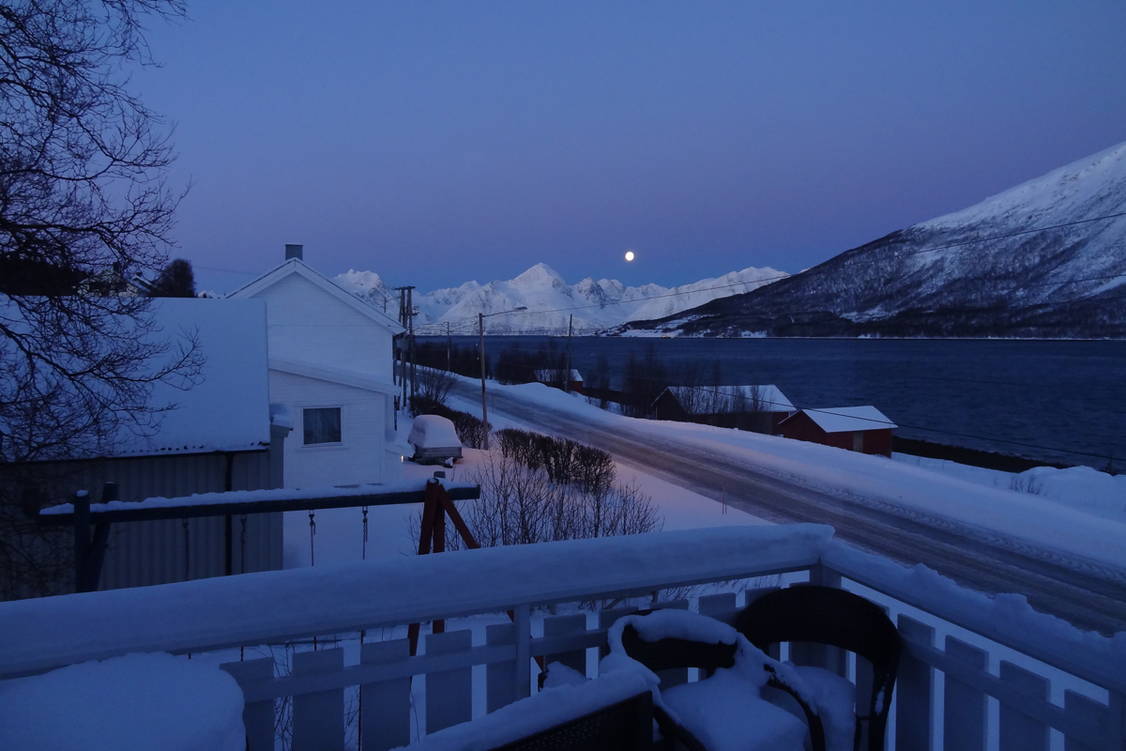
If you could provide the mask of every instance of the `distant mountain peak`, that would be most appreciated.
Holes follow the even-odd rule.
[[[749,290],[786,275],[774,269],[753,267],[729,273],[718,279],[706,279],[670,288],[652,284],[630,287],[617,280],[587,277],[572,285],[546,263],[537,263],[510,280],[494,280],[481,285],[474,281],[425,293],[416,290],[413,301],[420,312],[415,325],[459,326],[476,321],[478,313],[500,314],[489,322],[490,331],[498,333],[565,331],[573,321],[576,331],[588,333],[614,327],[641,315],[648,317],[669,314],[719,297]],[[373,272],[349,270],[334,280],[344,288],[380,307],[386,304],[389,293],[382,279]],[[526,309],[520,312],[506,313],[518,308]]]
[[[545,263],[539,262],[527,269],[512,280],[511,283],[520,284],[548,284],[553,285],[566,283],[561,275]]]

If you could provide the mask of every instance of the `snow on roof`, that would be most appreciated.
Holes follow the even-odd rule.
[[[806,409],[800,410],[817,424],[826,433],[857,431],[893,428],[897,427],[889,418],[872,405],[852,407],[839,407],[819,409]]]
[[[162,350],[152,356],[148,373],[167,368],[180,349],[190,347],[193,339],[201,362],[198,373],[191,379],[184,370],[152,384],[147,406],[157,412],[143,414],[136,423],[127,420],[115,433],[93,445],[72,448],[62,459],[257,450],[270,443],[268,389],[266,309],[263,300],[221,300],[190,298],[154,298],[140,318],[121,316],[114,325],[120,326],[120,333],[134,336]],[[9,326],[21,315],[15,307],[0,296],[0,304]]]
[[[668,386],[666,390],[672,394],[686,411],[692,414],[739,411],[747,411],[757,403],[763,411],[776,412],[793,412],[796,408],[777,386],[772,384],[759,385],[680,386]]]
[[[269,363],[269,369],[318,380],[341,384],[367,390],[393,395],[397,393],[397,389],[392,385],[378,379],[357,371],[277,358],[270,358]]]
[[[557,379],[560,374],[566,372],[566,369],[539,369],[534,372],[535,378],[540,381],[545,381]],[[580,372],[576,369],[571,368],[569,372],[570,373],[569,380],[572,382],[582,382],[583,378]]]
[[[188,298],[163,298],[152,301],[151,315],[162,331],[161,337],[173,341],[176,337],[194,335],[205,361],[201,369],[199,382],[185,391],[160,382],[154,386],[149,404],[155,406],[173,403],[176,407],[160,416],[160,425],[155,434],[145,436],[124,432],[116,437],[114,455],[142,455],[160,453],[184,453],[217,450],[249,450],[268,445],[270,439],[265,304],[256,300],[208,300]]]
[[[227,299],[251,297],[293,275],[300,276],[316,286],[395,334],[402,333],[404,329],[402,325],[372,305],[337,284],[298,258],[289,258],[281,264],[227,295]]]

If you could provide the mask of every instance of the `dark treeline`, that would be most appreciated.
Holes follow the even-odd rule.
[[[599,355],[593,366],[582,370],[584,394],[604,402],[619,402],[625,415],[639,417],[652,417],[654,402],[667,385],[700,387],[699,399],[706,400],[710,393],[707,389],[724,383],[722,363],[716,360],[707,363],[699,362],[671,367],[660,358],[656,347],[651,344],[641,353],[630,352],[621,371],[622,375],[618,383],[611,378],[611,366],[606,354]],[[531,347],[492,341],[488,343],[494,350],[487,352],[487,377],[511,384],[541,381],[565,390],[568,359],[566,340],[550,340]],[[416,343],[416,359],[419,364],[475,378],[481,376],[478,346],[439,341],[425,341]],[[549,371],[544,378],[537,378],[537,371]]]

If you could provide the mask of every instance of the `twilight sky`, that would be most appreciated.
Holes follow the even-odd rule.
[[[351,267],[376,271],[390,282],[432,287],[509,277],[542,260],[573,282],[587,275],[672,285],[752,265],[796,271],[897,228],[972,204],[988,195],[1126,138],[1126,4],[1119,0],[789,0],[722,2],[329,2],[189,0],[189,20],[170,25],[154,22],[148,41],[161,67],[136,73],[133,89],[176,128],[175,184],[192,186],[180,209],[174,254],[192,260],[200,286],[225,292],[280,261],[284,242],[305,243],[306,260],[330,275]],[[631,246],[639,259],[628,266],[621,256]]]

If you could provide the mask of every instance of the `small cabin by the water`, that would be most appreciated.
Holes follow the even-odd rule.
[[[864,453],[891,456],[893,430],[897,427],[889,418],[873,406],[863,406],[800,410],[780,423],[778,433],[782,436]]]
[[[583,393],[584,378],[577,369],[563,369],[539,369],[534,372],[535,380],[540,383],[578,393]]]
[[[731,427],[765,433],[774,433],[781,422],[795,411],[795,407],[776,385],[667,386],[652,404],[656,419],[699,422],[724,427]]]

